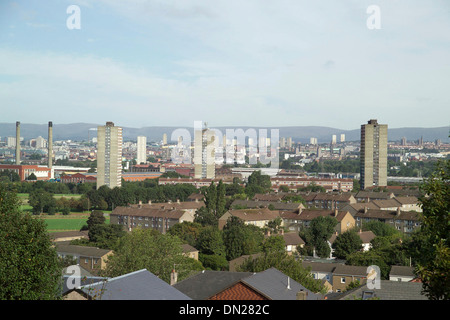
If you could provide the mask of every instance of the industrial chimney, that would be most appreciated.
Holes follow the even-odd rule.
[[[51,169],[52,167],[53,154],[52,147],[52,138],[53,134],[52,129],[52,123],[51,120],[48,124],[48,168]]]
[[[16,123],[16,165],[20,165],[20,123],[18,120]]]

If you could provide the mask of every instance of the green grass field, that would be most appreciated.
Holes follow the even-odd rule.
[[[92,211],[86,211],[82,212],[72,212],[68,215],[65,216],[58,213],[55,215],[48,215],[34,216],[38,218],[45,220],[47,226],[47,230],[50,232],[71,231],[80,230],[83,225],[87,224],[86,222],[91,212]],[[18,198],[22,201],[21,208],[22,211],[32,213],[32,207],[28,203],[29,193],[18,193]],[[55,194],[53,197],[57,199],[62,197],[69,198],[79,198],[82,196],[78,194]],[[106,219],[105,223],[109,224],[109,214],[112,211],[103,211]]]

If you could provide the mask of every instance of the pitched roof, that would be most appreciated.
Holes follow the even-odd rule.
[[[393,265],[391,268],[389,275],[392,276],[402,276],[415,277],[414,270],[414,268],[413,267],[405,266],[400,266]]]
[[[401,211],[400,209],[400,213],[401,214],[397,215],[397,210],[394,211],[392,210],[369,209],[368,208],[367,212],[356,212],[354,216],[363,218],[384,219],[409,220],[418,220],[420,219],[419,214],[413,211]]]
[[[259,208],[257,209],[245,209],[233,210],[229,210],[228,213],[241,219],[245,221],[255,221],[268,220],[272,220],[280,216],[278,211],[274,211],[270,210],[267,208]]]
[[[399,202],[399,203],[403,205],[404,204],[418,204],[419,202],[418,198],[414,196],[401,196],[399,197],[395,197],[394,199]]]
[[[143,269],[117,277],[112,278],[92,284],[80,287],[79,289],[91,297],[98,293],[100,293],[97,300],[191,300],[190,298],[152,273],[145,269]]]
[[[306,292],[307,296],[306,300],[318,300],[322,299],[321,295],[316,294],[309,290],[280,271],[274,268],[269,268],[269,269],[254,274],[241,280],[241,282],[247,285],[256,291],[262,294],[272,300],[296,300],[297,293],[302,290]]]
[[[337,264],[335,263],[312,262],[310,262],[312,261],[302,261],[302,266],[306,268],[310,267],[311,268],[311,272],[321,272],[332,273],[335,268]]]
[[[397,201],[395,200],[397,199],[391,198],[393,199],[377,200],[373,200],[370,202],[374,204],[379,208],[393,208],[400,207],[401,205],[401,203]]]
[[[297,219],[301,220],[305,220],[307,221],[312,220],[320,216],[330,216],[334,217],[339,221],[341,221],[345,216],[348,212],[346,211],[338,211],[336,216],[335,210],[325,210],[305,209],[307,210],[302,210],[302,212],[298,214],[298,218]]]
[[[160,217],[176,219],[180,219],[186,212],[183,210],[175,209],[171,209],[167,208],[167,209],[148,208],[142,207],[143,208],[133,207],[117,207],[110,213],[110,217],[112,215],[135,216]]]
[[[231,209],[235,206],[240,206],[248,208],[253,208],[268,207],[271,205],[273,206],[275,210],[296,210],[301,207],[304,207],[303,204],[299,203],[286,202],[270,201],[263,201],[247,200],[235,199],[231,205]]]
[[[95,247],[84,246],[72,245],[64,243],[64,244],[60,243],[56,243],[55,246],[57,252],[59,253],[74,254],[91,257],[102,257],[107,254],[111,252],[112,252],[112,250],[106,249],[102,249]]]
[[[360,299],[365,296],[369,296],[369,293],[373,293],[373,297],[380,300],[429,300],[426,296],[422,294],[422,283],[416,282],[390,281],[391,280],[380,280],[380,289],[372,289],[368,288],[367,284],[362,285],[354,289],[347,291],[340,295],[332,297],[333,300],[349,300]]]
[[[248,272],[240,272],[218,271],[205,270],[196,274],[173,285],[173,287],[182,292],[194,300],[205,300],[226,289],[239,282],[243,278],[248,277],[254,273]]]
[[[301,238],[297,232],[287,232],[289,233],[285,233],[282,235],[284,239],[286,245],[298,245],[305,244],[305,241]]]
[[[359,191],[355,196],[355,198],[360,198],[379,199],[388,199],[393,197],[393,193],[391,192],[383,192],[365,191]]]
[[[142,206],[143,209],[172,209],[183,210],[198,209],[205,206],[204,202],[202,201],[186,201],[180,202],[176,201],[176,202],[151,203],[143,203]],[[135,208],[139,207],[139,204],[133,204],[129,207]]]
[[[369,267],[363,266],[355,266],[342,264],[338,264],[333,271],[333,275],[341,275],[358,276],[362,276],[366,277],[367,275],[367,268]]]

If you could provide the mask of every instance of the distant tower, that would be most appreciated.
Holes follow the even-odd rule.
[[[340,137],[340,141],[341,143],[345,142],[345,134],[341,134]]]
[[[20,165],[20,151],[21,153],[20,144],[20,123],[18,120],[16,123],[16,150],[15,155],[16,161],[16,165]]]
[[[215,132],[208,129],[205,122],[205,128],[196,128],[194,134],[194,172],[195,178],[215,179]]]
[[[288,148],[292,148],[292,137],[288,137],[287,140],[287,146]]]
[[[52,148],[53,140],[53,131],[52,133],[53,127],[51,120],[49,123],[48,121],[48,168],[50,169],[52,168],[53,152]]]
[[[146,155],[146,151],[147,137],[143,136],[138,136],[137,139],[137,164],[146,163],[147,161]]]
[[[333,145],[336,144],[337,139],[336,141],[336,135],[332,135],[331,145],[332,143]]]
[[[163,145],[167,145],[167,134],[165,133],[163,134],[162,143]]]
[[[107,122],[105,126],[99,126],[97,130],[97,189],[104,185],[106,185],[112,189],[117,186],[121,187],[122,169],[122,128],[114,126],[114,122]]]
[[[371,120],[366,124],[361,126],[360,166],[360,185],[362,189],[365,189],[374,186],[387,186],[387,144],[388,132],[387,125],[382,125],[377,123],[377,120]]]

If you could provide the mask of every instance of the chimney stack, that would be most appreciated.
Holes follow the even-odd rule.
[[[172,285],[172,286],[176,284],[177,282],[177,275],[178,275],[176,271],[173,269],[171,273],[170,280],[170,285]]]
[[[52,121],[48,122],[48,168],[51,169],[52,167],[53,156],[52,143],[53,136],[52,127]]]
[[[16,165],[20,165],[20,151],[20,123],[18,120],[16,123]]]
[[[296,297],[297,300],[306,300],[307,294],[308,293],[303,290],[299,290],[301,291],[297,292]]]

